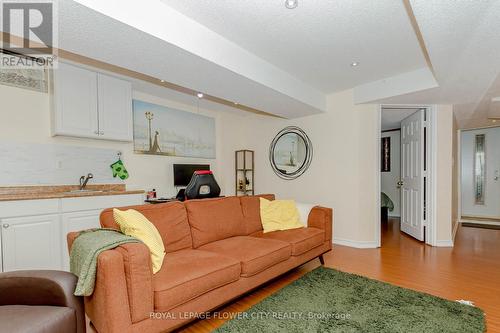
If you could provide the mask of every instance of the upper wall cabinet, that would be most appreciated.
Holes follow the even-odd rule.
[[[97,77],[96,73],[85,69],[69,65],[60,62],[58,69],[54,70],[53,114],[53,135],[64,135],[84,137],[98,137],[97,83]]]
[[[54,70],[54,87],[52,104],[53,114],[53,135],[59,135],[101,139],[125,141],[133,141],[132,122],[132,94],[131,83],[120,79],[75,66],[64,63],[59,63],[58,68]]]
[[[113,140],[119,140],[132,141],[133,137],[132,112],[132,99],[131,84],[129,82],[105,75],[99,73],[97,77],[98,79],[98,95],[99,133],[102,138]]]

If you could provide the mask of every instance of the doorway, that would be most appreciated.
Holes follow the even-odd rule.
[[[432,124],[435,117],[434,108],[427,106],[404,106],[382,105],[380,109],[381,128],[380,135],[380,202],[381,212],[378,224],[379,230],[390,230],[394,232],[397,228],[401,235],[407,236],[423,243],[434,245],[433,218],[434,183],[432,175],[434,170],[433,145],[434,136]],[[379,246],[383,246],[382,238],[381,236]]]
[[[500,226],[500,148],[500,127],[490,127],[488,128],[483,128],[460,131],[460,173],[459,178],[461,198],[460,199],[460,210],[461,222],[465,223],[483,225],[493,225]]]

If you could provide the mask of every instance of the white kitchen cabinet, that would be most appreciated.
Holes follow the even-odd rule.
[[[99,228],[100,226],[99,217],[102,210],[93,210],[91,211],[87,211],[71,213],[66,213],[62,214],[61,224],[62,228],[62,264],[63,270],[69,271],[69,257],[68,246],[66,237],[68,233],[72,232],[85,230],[95,228]]]
[[[67,234],[71,232],[100,227],[99,216],[103,209],[110,207],[119,207],[143,204],[144,194],[122,194],[115,195],[80,197],[53,199],[7,201],[0,201],[0,271],[8,271],[24,269],[42,269],[69,270],[69,258],[67,246]]]
[[[57,215],[39,215],[35,216],[2,219],[2,242],[3,270],[7,271],[29,269],[61,269],[61,240],[60,217]]]
[[[63,63],[59,63],[58,68],[54,70],[53,131],[53,135],[60,135],[95,138],[99,136],[98,119],[97,80],[97,74],[92,71],[78,67]]]
[[[102,139],[128,141],[133,141],[132,99],[132,91],[130,82],[119,79],[98,73],[98,103],[99,125],[99,133]]]
[[[130,82],[88,69],[65,63],[59,63],[58,68],[54,70],[54,90],[52,94],[53,126],[53,135],[58,135],[122,141],[133,141],[132,104],[132,87]]]

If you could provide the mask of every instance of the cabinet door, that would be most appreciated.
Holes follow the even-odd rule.
[[[99,130],[100,138],[104,139],[126,141],[133,141],[132,108],[132,94],[131,83],[120,79],[102,74],[98,74],[98,102],[99,124]]]
[[[67,234],[70,232],[86,230],[87,229],[100,228],[99,217],[101,210],[94,210],[92,211],[85,211],[81,212],[69,213],[62,214],[62,258],[63,270],[69,271],[69,256],[67,240]]]
[[[97,89],[97,73],[78,67],[63,63],[59,63],[58,68],[54,70],[54,92],[53,109],[54,115],[53,134],[82,137],[98,137]]]
[[[4,271],[20,270],[27,269],[50,269],[61,270],[60,223],[59,215],[41,215],[37,216],[1,219],[2,229],[3,265]]]

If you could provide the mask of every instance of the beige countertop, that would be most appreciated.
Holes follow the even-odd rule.
[[[85,188],[89,191],[79,192],[74,192],[79,189],[79,185],[60,185],[38,186],[16,186],[0,187],[0,201],[30,200],[43,199],[65,198],[99,196],[120,195],[135,194],[141,194],[145,192],[144,190],[126,190],[125,184],[103,184],[99,185],[89,185]]]

